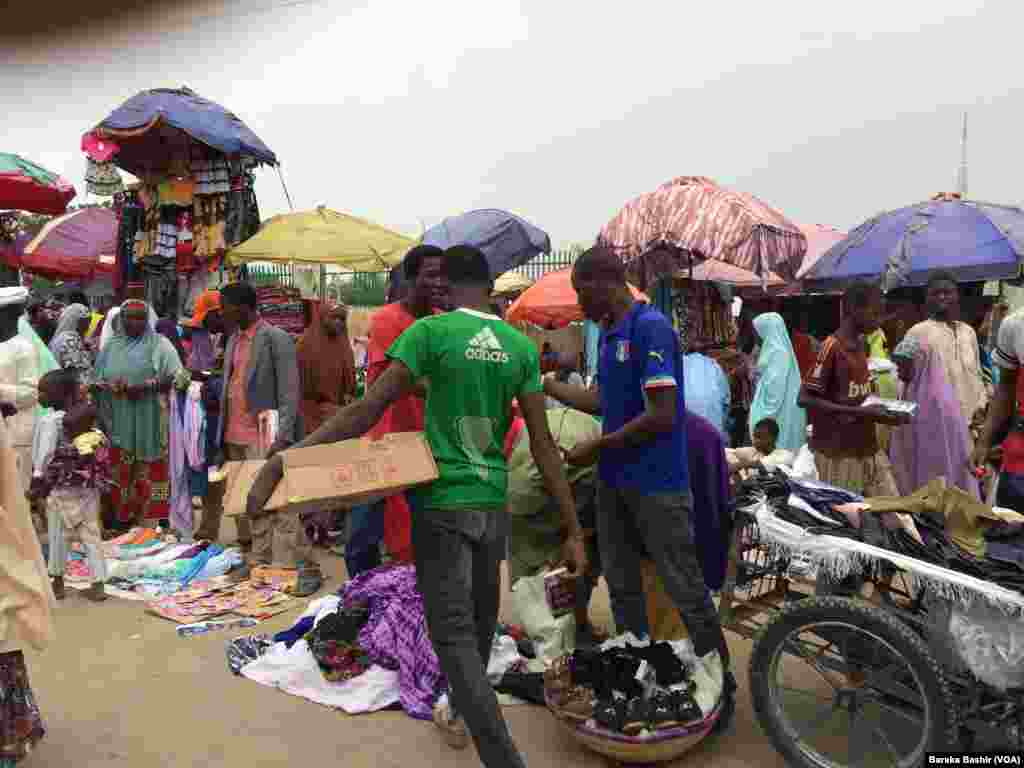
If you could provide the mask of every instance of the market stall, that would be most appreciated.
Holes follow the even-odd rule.
[[[119,220],[116,285],[135,279],[145,282],[147,298],[161,315],[181,314],[210,283],[210,275],[220,270],[225,251],[256,233],[260,222],[254,187],[253,169],[262,164],[277,165],[277,157],[246,125],[226,109],[186,88],[145,90],[124,103],[83,136],[82,147],[88,162],[87,180],[94,194],[113,196]],[[140,182],[121,191],[117,168],[136,176]]]
[[[752,195],[728,190],[707,177],[679,177],[629,202],[599,233],[597,242],[618,254],[640,287],[651,292],[653,302],[672,318],[685,349],[694,344],[728,343],[730,331],[726,314],[707,288],[700,289],[696,302],[687,289],[700,283],[673,283],[672,278],[678,273],[702,262],[719,262],[766,278],[773,273],[788,281],[795,278],[807,251],[807,238],[803,231],[778,211]],[[700,304],[703,300],[710,304],[706,309]]]

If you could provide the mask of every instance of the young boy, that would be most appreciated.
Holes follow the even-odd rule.
[[[792,466],[795,458],[791,452],[784,449],[777,449],[776,445],[780,430],[777,422],[771,418],[764,418],[756,424],[752,437],[753,446],[734,449],[726,449],[726,457],[731,473],[738,474],[745,480],[751,470],[759,465],[763,465],[769,469],[779,466]]]
[[[33,477],[28,495],[31,500],[45,500],[49,532],[49,572],[52,577],[55,597],[62,600],[65,596],[63,579],[67,554],[67,537],[76,535],[83,544],[94,580],[85,597],[95,601],[105,600],[106,569],[99,526],[99,503],[101,490],[109,483],[109,459],[104,435],[93,428],[96,414],[93,406],[78,401],[79,386],[75,374],[67,369],[47,373],[39,382],[39,403],[52,411],[37,420],[33,437]]]

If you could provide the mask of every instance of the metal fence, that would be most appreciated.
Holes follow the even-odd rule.
[[[389,272],[386,271],[326,275],[326,294],[329,298],[342,301],[351,306],[379,306],[385,304]],[[513,270],[535,281],[552,271],[570,267],[583,250],[580,245],[539,255],[525,264]],[[246,264],[244,279],[256,286],[279,285],[290,287],[295,285],[295,275],[291,265],[267,264]]]
[[[540,254],[525,264],[512,271],[522,274],[532,280],[536,281],[548,273],[571,266],[579,255],[584,249],[579,246],[557,250],[547,254]]]

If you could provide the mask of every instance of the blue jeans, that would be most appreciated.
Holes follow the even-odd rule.
[[[384,501],[379,501],[373,504],[355,507],[350,511],[349,537],[345,550],[346,565],[350,579],[381,565],[380,547],[384,536]]]

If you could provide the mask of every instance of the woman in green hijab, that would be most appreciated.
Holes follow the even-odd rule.
[[[119,521],[124,525],[168,518],[169,505],[168,440],[167,395],[183,366],[170,340],[156,332],[150,321],[148,304],[132,298],[122,304],[120,313],[114,318],[111,338],[98,355],[95,372],[96,384],[94,388],[102,420],[109,433],[114,480],[117,484],[112,493],[112,504]]]

